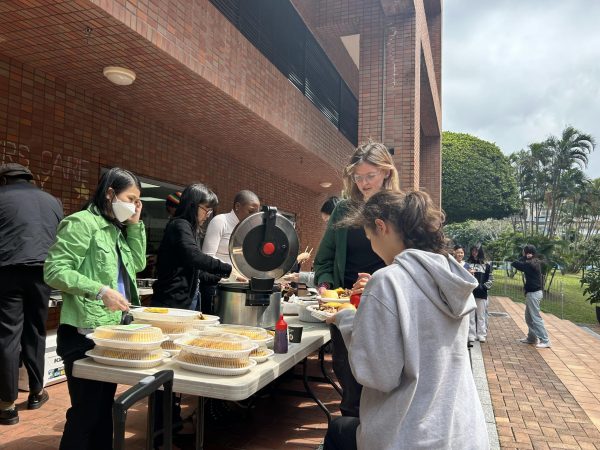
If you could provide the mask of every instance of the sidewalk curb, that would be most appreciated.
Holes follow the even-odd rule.
[[[484,364],[480,344],[479,342],[474,342],[471,349],[472,367],[473,375],[485,416],[488,433],[490,448],[492,450],[500,450],[500,447],[495,418]]]

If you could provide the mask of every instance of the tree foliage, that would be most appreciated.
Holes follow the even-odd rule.
[[[442,140],[442,206],[446,213],[448,222],[460,222],[471,219],[480,220],[491,218],[501,219],[509,216],[517,211],[518,200],[516,180],[508,159],[495,144],[477,138],[468,134],[444,132]]]
[[[578,241],[580,237],[589,238],[597,228],[600,212],[600,183],[588,179],[582,171],[587,165],[589,154],[595,149],[595,141],[591,135],[583,133],[569,125],[563,131],[560,138],[551,136],[542,142],[530,144],[528,148],[515,153],[509,157],[517,177],[520,211],[515,227],[527,235],[542,234],[548,237],[560,236],[572,242]]]

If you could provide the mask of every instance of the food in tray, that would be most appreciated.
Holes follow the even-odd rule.
[[[158,328],[162,330],[163,334],[184,334],[193,329],[193,322],[165,322],[137,319],[134,323],[144,324],[148,324]]]
[[[191,364],[213,367],[224,368],[245,368],[251,364],[249,358],[225,358],[201,355],[191,353],[184,351],[182,351],[178,358],[178,359]]]
[[[263,340],[268,338],[269,336],[266,330],[262,328],[249,326],[237,325],[220,325],[216,327],[219,331],[246,336],[252,340]]]
[[[317,310],[322,311],[332,314],[334,314],[341,310],[346,309],[356,309],[353,304],[347,303],[332,302],[328,302],[319,306]]]
[[[154,351],[142,351],[126,350],[114,349],[106,347],[94,347],[94,355],[101,356],[107,358],[126,360],[138,360],[140,361],[157,360],[162,358],[163,354],[162,350]]]
[[[166,350],[181,350],[181,346],[177,344],[176,344],[172,341],[168,340],[170,341],[166,341],[161,344],[161,347]]]
[[[216,335],[212,336],[203,336],[189,339],[185,344],[192,346],[212,349],[225,350],[243,350],[247,348],[242,341],[238,341],[221,337]]]
[[[321,298],[334,299],[345,299],[350,297],[352,291],[349,289],[345,289],[340,287],[334,290],[326,290],[321,293]]]
[[[147,312],[151,313],[164,314],[168,314],[168,308],[160,307],[148,307],[144,310]]]
[[[95,329],[93,334],[94,338],[110,340],[115,340],[133,342],[155,342],[163,339],[163,332],[159,328],[146,324],[131,324],[127,325],[112,325],[100,326]]]
[[[263,357],[268,355],[272,352],[265,346],[262,346],[255,349],[250,353],[250,357]]]

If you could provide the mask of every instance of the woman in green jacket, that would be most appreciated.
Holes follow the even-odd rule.
[[[335,225],[346,216],[354,204],[365,202],[374,194],[385,189],[399,191],[399,177],[392,158],[386,147],[382,143],[369,142],[356,149],[343,173],[344,191],[344,199],[337,204],[329,220],[326,231],[321,241],[314,263],[316,284],[321,288],[335,289],[341,287],[360,291],[372,273],[386,265],[374,252],[362,228],[340,228]],[[347,350],[340,333],[335,325],[331,325],[333,351],[332,357],[334,370],[344,392],[340,408],[343,415],[358,417],[358,413],[361,388],[352,375],[348,361]]]
[[[59,449],[101,449],[112,448],[112,406],[117,384],[83,379],[73,376],[73,363],[85,357],[85,352],[94,347],[93,341],[84,337],[100,325],[119,324],[130,303],[139,304],[135,274],[145,268],[146,233],[140,215],[142,209],[140,180],[132,173],[121,168],[113,168],[104,173],[94,194],[84,209],[65,218],[59,225],[56,242],[50,249],[44,268],[45,281],[53,288],[61,290],[63,301],[59,328],[57,334],[57,353],[63,358],[72,407],[67,411],[65,427]]]

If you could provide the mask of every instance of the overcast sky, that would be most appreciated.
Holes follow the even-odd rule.
[[[444,12],[443,33],[443,129],[447,131],[465,132],[495,143],[507,154],[526,148],[531,142],[540,142],[550,135],[559,136],[566,125],[571,125],[583,132],[591,134],[596,139],[598,147],[592,154],[586,173],[593,178],[600,177],[600,0],[446,0],[443,4]]]

